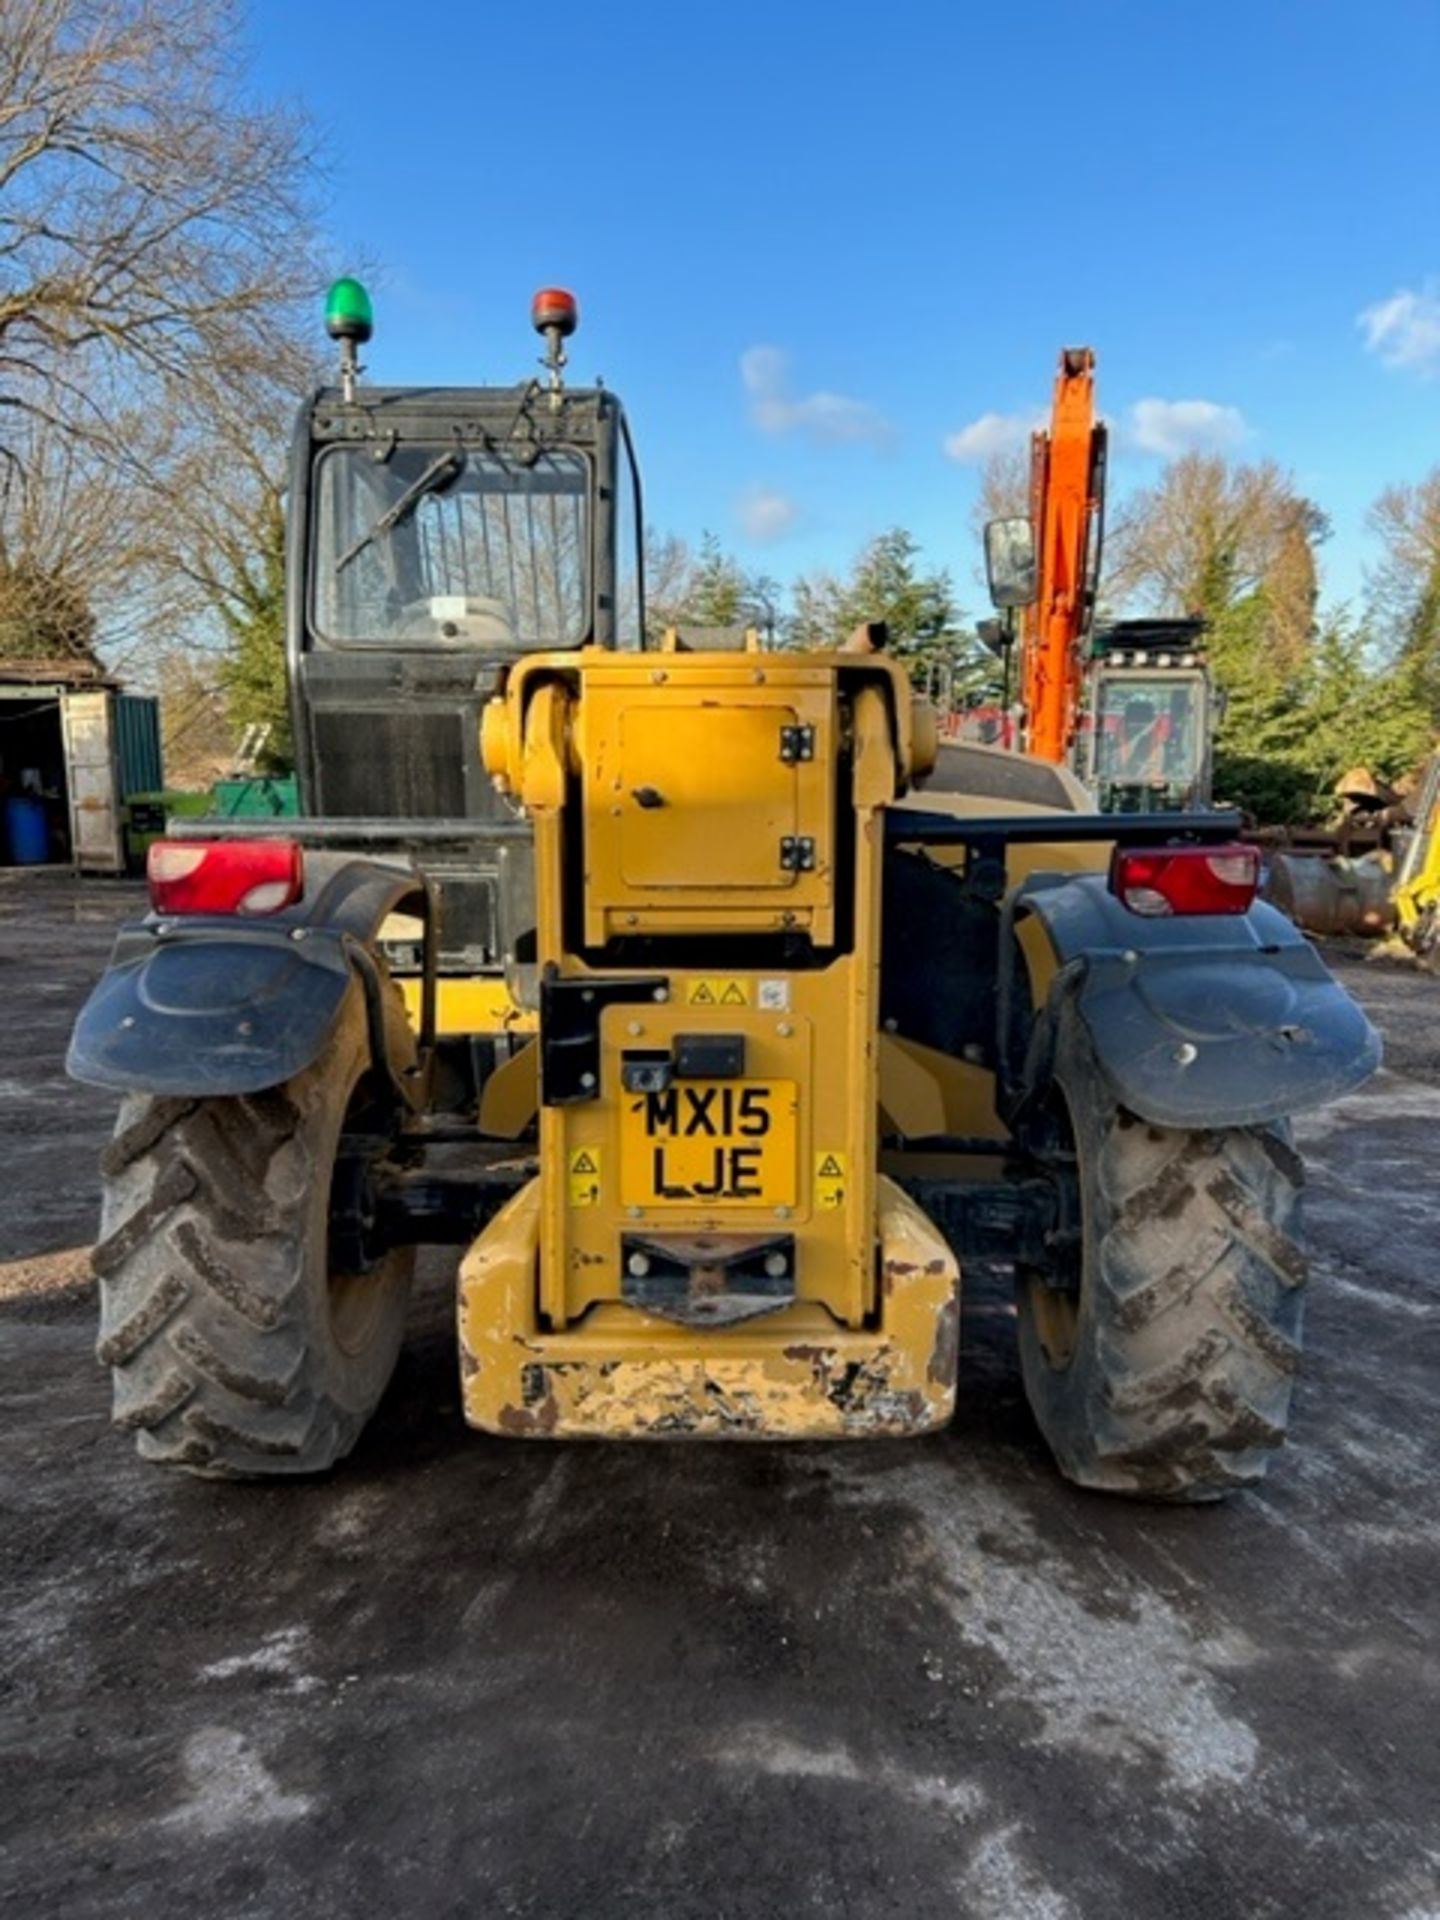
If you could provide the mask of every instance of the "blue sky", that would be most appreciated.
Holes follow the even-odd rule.
[[[650,521],[693,539],[709,527],[748,564],[780,576],[845,563],[867,536],[905,524],[980,612],[971,511],[978,449],[1020,432],[1045,404],[1062,344],[1096,347],[1102,408],[1121,431],[1111,498],[1158,473],[1164,449],[1198,444],[1280,461],[1333,517],[1336,534],[1321,556],[1328,599],[1358,596],[1365,559],[1364,511],[1379,489],[1440,464],[1440,4],[1435,0],[1074,4],[801,3],[520,5],[251,0],[251,35],[261,87],[301,99],[323,127],[333,172],[328,221],[337,269],[373,261],[378,327],[367,365],[382,381],[512,381],[531,366],[528,296],[540,283],[572,286],[583,304],[571,374],[603,377],[626,398],[641,455]]]

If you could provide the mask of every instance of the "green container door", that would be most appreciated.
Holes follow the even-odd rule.
[[[214,788],[214,813],[223,818],[240,817],[294,818],[299,816],[298,782],[293,775],[222,779],[216,782]]]
[[[122,801],[141,794],[153,794],[164,787],[158,699],[150,696],[120,694],[115,697],[115,739]]]

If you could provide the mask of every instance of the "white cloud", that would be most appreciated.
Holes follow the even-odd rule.
[[[1366,348],[1390,368],[1414,371],[1425,377],[1440,374],[1440,280],[1429,279],[1420,290],[1404,289],[1362,311],[1355,323],[1364,331]]]
[[[894,429],[873,406],[851,397],[822,390],[795,398],[789,391],[787,355],[777,347],[758,344],[741,355],[741,379],[750,398],[751,417],[762,431],[776,435],[797,432],[820,445],[852,443],[883,447],[894,442]]]
[[[987,412],[945,438],[944,451],[955,461],[980,464],[995,455],[1005,453],[1028,445],[1031,433],[1043,424],[1042,416]]]
[[[1152,397],[1139,400],[1130,408],[1126,438],[1135,450],[1170,458],[1189,452],[1220,452],[1239,445],[1251,436],[1243,414],[1236,408],[1201,399],[1167,400]]]
[[[796,523],[799,509],[792,498],[776,490],[754,489],[741,500],[739,511],[740,526],[745,535],[754,542],[771,542],[784,536]]]
[[[1238,446],[1251,437],[1251,430],[1239,409],[1202,399],[1166,400],[1150,396],[1133,404],[1121,431],[1124,444],[1133,451],[1171,458],[1189,451],[1218,452]],[[1046,425],[1045,417],[1040,414],[986,412],[945,438],[944,451],[957,462],[976,464],[1027,447],[1032,433]]]

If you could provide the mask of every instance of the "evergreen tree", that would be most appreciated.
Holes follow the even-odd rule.
[[[919,544],[907,530],[896,527],[876,536],[859,552],[845,582],[823,574],[799,580],[794,587],[787,637],[791,646],[838,646],[859,624],[884,622],[894,655],[906,661],[917,684],[923,687],[962,652],[969,653],[972,643],[957,633],[960,616],[948,573],[921,571]]]
[[[730,627],[742,624],[746,609],[746,578],[737,561],[722,550],[718,538],[708,530],[702,536],[700,556],[686,596],[685,617],[697,626]]]
[[[1381,780],[1393,780],[1414,766],[1426,751],[1431,729],[1422,676],[1415,661],[1404,657],[1377,670],[1372,635],[1339,613],[1324,623],[1299,666],[1288,671],[1272,650],[1273,622],[1263,588],[1221,615],[1210,635],[1212,665],[1227,702],[1216,745],[1216,797],[1242,807],[1270,825],[1321,821],[1333,814],[1335,784],[1349,768],[1364,765]]]

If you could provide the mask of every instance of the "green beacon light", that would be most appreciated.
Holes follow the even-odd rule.
[[[356,278],[346,276],[333,283],[326,297],[325,322],[328,335],[341,345],[341,380],[344,399],[347,403],[353,401],[357,374],[361,371],[357,353],[358,347],[370,340],[373,334],[373,307],[368,291]]]

